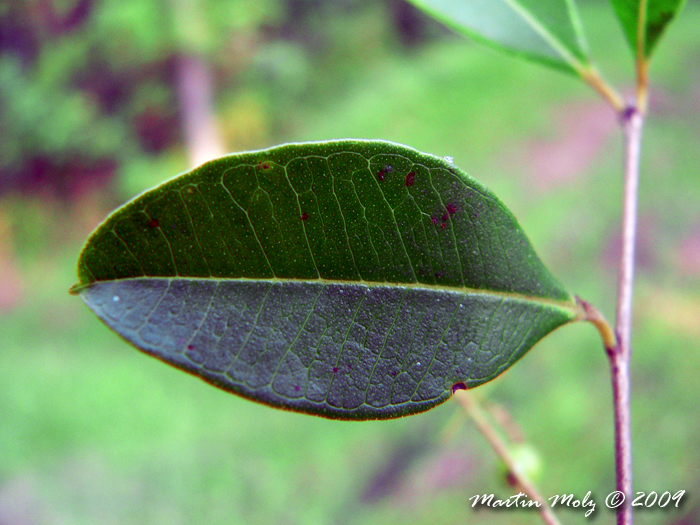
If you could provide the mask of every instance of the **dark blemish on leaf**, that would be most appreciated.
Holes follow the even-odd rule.
[[[406,176],[405,182],[405,186],[409,187],[413,186],[415,178],[415,173],[411,170]]]
[[[443,223],[448,221],[447,220],[449,219],[449,215],[448,213],[444,213],[441,218]]]
[[[157,219],[153,218],[148,222],[148,227],[153,229],[159,227],[159,222]]]
[[[438,279],[444,276],[443,275],[441,272],[436,272],[435,274],[435,278]]]
[[[377,177],[379,181],[380,181],[384,180],[385,176],[393,171],[393,169],[391,166],[385,165],[384,168],[377,173]]]
[[[302,389],[300,387],[299,385],[295,385],[294,388],[295,391],[298,392]]]
[[[447,212],[451,215],[457,213],[458,210],[457,210],[456,206],[452,203],[448,203],[446,207]]]
[[[438,223],[438,219],[435,217],[431,217],[431,221],[433,224],[437,224]]]
[[[334,374],[337,373],[338,373],[338,369],[337,367],[333,367],[333,369],[332,369]]]
[[[352,366],[353,365],[349,364],[347,366],[349,370],[352,370]]]
[[[475,219],[478,218],[478,214],[476,211],[473,216]]]
[[[472,192],[470,192],[472,191],[468,192],[467,197],[469,197],[467,198],[472,197]]]
[[[658,15],[658,21],[653,22],[648,24],[647,31],[646,46],[650,46],[650,42],[655,42],[659,37],[668,23],[675,17],[675,12],[669,11],[660,11]]]
[[[187,350],[193,350],[193,345],[187,345]]]
[[[304,212],[303,212],[300,217],[302,221],[306,221],[308,218],[308,213]]]
[[[467,388],[466,384],[462,382],[457,382],[459,383],[455,383],[451,388],[452,395],[453,394],[459,390],[466,390]]]

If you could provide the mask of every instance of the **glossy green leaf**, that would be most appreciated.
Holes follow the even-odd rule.
[[[582,28],[574,0],[409,0],[414,4],[456,31],[484,43],[544,64],[573,72],[581,70],[588,63],[586,46]]]
[[[396,417],[428,409],[449,398],[454,386],[471,388],[494,378],[514,363],[543,336],[578,315],[574,301],[544,267],[512,215],[490,191],[445,160],[385,141],[349,141],[291,144],[267,150],[228,156],[208,163],[143,194],[113,213],[89,238],[78,263],[79,282],[73,289],[106,324],[141,350],[231,392],[275,406],[336,418],[367,419]]]
[[[626,38],[632,49],[636,54],[638,47],[638,37],[643,38],[644,57],[650,57],[665,28],[678,14],[685,3],[685,0],[611,0],[612,4],[623,29]],[[643,19],[643,31],[639,31],[640,19]]]

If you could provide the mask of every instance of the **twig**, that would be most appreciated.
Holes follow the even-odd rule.
[[[632,492],[632,468],[629,366],[631,354],[631,331],[637,208],[637,197],[641,141],[643,125],[643,116],[635,107],[630,107],[622,114],[622,124],[625,141],[625,156],[622,228],[622,250],[618,278],[618,296],[616,320],[616,333],[617,343],[614,348],[607,349],[611,369],[615,420],[616,489],[625,495],[625,504],[618,508],[617,519],[618,525],[632,525],[632,508],[629,503]]]
[[[595,68],[591,66],[578,70],[578,72],[584,81],[606,100],[617,113],[624,111],[624,104],[623,100],[617,92],[603,79]]]
[[[467,390],[457,390],[453,396],[473,419],[481,432],[486,438],[494,450],[504,463],[519,487],[530,499],[539,503],[538,509],[544,522],[548,525],[560,525],[560,523],[535,486],[530,482],[514,460],[507,446],[485,416],[482,409]]]

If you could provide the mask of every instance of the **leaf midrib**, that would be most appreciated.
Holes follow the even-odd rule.
[[[316,279],[274,278],[252,278],[238,277],[232,278],[210,277],[166,276],[141,276],[116,279],[95,281],[90,283],[78,284],[72,287],[70,291],[77,294],[95,284],[141,280],[145,281],[162,280],[196,280],[219,283],[224,282],[275,283],[288,283],[336,285],[364,286],[368,288],[406,288],[436,292],[454,293],[468,295],[477,295],[509,299],[555,307],[572,313],[575,319],[583,318],[584,314],[578,305],[573,299],[566,301],[517,293],[473,288],[462,286],[433,285],[426,283],[401,283],[381,282],[358,280],[327,279],[321,278]]]
[[[539,19],[517,1],[511,0],[503,0],[511,9],[521,17],[524,22],[550,46],[555,52],[579,74],[585,69],[585,65],[570,52],[565,44],[541,23]],[[570,19],[580,47],[583,48],[580,41],[582,36],[579,33],[577,25],[574,21],[569,8]],[[584,48],[580,50],[585,54]]]

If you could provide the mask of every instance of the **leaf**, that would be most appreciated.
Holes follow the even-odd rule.
[[[675,18],[685,3],[685,0],[610,0],[622,26],[623,31],[632,50],[636,53],[640,43],[643,50],[643,57],[649,58],[667,25]],[[639,31],[640,18],[643,25],[643,31]],[[639,37],[643,38],[642,42],[638,42]]]
[[[577,317],[577,305],[539,260],[513,216],[490,191],[445,160],[387,141],[347,141],[295,144],[219,158],[143,194],[110,215],[89,238],[78,263],[79,283],[73,289],[108,326],[141,350],[221,388],[270,405],[335,418],[362,419],[390,418],[426,410],[448,399],[454,386],[471,388],[494,378],[514,363],[545,334]]]
[[[573,0],[409,0],[414,4],[456,31],[488,45],[553,67],[575,72],[580,72],[587,67],[588,61],[585,40],[575,4]]]

